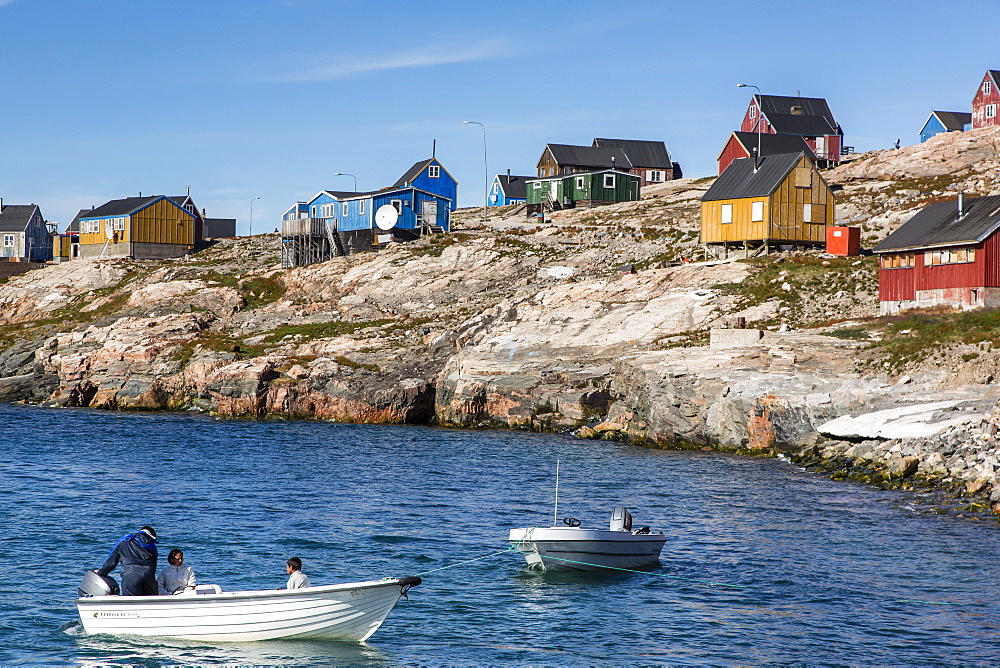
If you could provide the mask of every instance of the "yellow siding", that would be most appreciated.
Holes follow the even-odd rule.
[[[763,239],[766,235],[767,227],[766,223],[769,207],[767,198],[763,197],[742,199],[702,202],[702,243],[716,243]],[[763,202],[764,220],[757,222],[751,222],[752,206],[753,201]],[[732,205],[732,223],[721,223],[723,205]]]
[[[129,240],[141,243],[158,243],[194,245],[194,219],[192,215],[165,199],[163,199],[133,214],[130,224],[126,225],[132,236]]]
[[[802,157],[796,167],[792,169],[776,190],[768,197],[762,197],[702,202],[701,242],[706,243],[756,241],[825,243],[826,227],[834,223],[834,198],[832,192],[814,165],[807,158]],[[764,201],[764,222],[750,222],[752,201]],[[732,223],[726,224],[722,222],[722,204],[732,204]],[[811,204],[812,222],[805,223],[805,204]]]
[[[83,233],[83,228],[87,225],[87,221],[81,221],[80,245],[95,244],[103,245],[107,240],[105,229],[107,221],[125,217],[124,230],[115,231],[112,243],[130,242],[176,244],[193,246],[195,231],[194,217],[164,198],[130,216],[118,216],[100,220],[100,230],[96,233]]]

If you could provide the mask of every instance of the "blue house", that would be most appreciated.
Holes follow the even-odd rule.
[[[956,131],[963,131],[971,127],[972,115],[970,112],[962,112],[932,111],[930,115],[920,131],[920,139],[921,143],[925,142],[932,137],[940,133]]]
[[[488,206],[501,206],[526,202],[526,180],[538,178],[533,176],[512,176],[509,172],[505,175],[497,174],[489,190],[488,201]]]
[[[412,186],[406,186],[366,192],[322,191],[307,202],[297,202],[286,210],[282,218],[282,265],[286,267],[301,266],[382,246],[391,241],[406,241],[418,239],[422,234],[446,232],[450,230],[450,199]],[[393,225],[387,229],[376,226],[376,212],[384,205],[395,209],[397,217]]]
[[[450,200],[450,210],[454,211],[457,207],[457,181],[444,168],[436,158],[432,158],[419,161],[412,166],[394,183],[393,187],[399,187],[412,186],[426,192],[435,194]]]

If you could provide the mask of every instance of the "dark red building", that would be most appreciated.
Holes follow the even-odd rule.
[[[746,132],[741,131],[732,133],[718,156],[719,174],[723,173],[730,163],[739,158],[751,158],[758,150],[761,157],[765,156],[795,153],[803,153],[815,162],[815,156],[810,148],[803,138],[795,135],[758,134],[754,132]]]
[[[887,315],[908,309],[947,305],[957,308],[975,308],[1000,306],[1000,221],[1000,196],[962,199],[929,204],[872,250],[880,256],[879,290],[880,314]]]
[[[843,141],[843,131],[835,119],[826,100],[822,98],[791,97],[767,95],[754,95],[749,105],[740,128],[744,132],[760,132],[765,134],[794,135],[803,138],[821,165],[828,166],[839,163]]]
[[[976,94],[972,102],[972,129],[976,129],[998,125],[997,112],[1000,101],[1000,71],[994,70],[988,70],[981,81]]]

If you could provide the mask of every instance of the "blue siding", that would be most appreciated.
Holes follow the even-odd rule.
[[[489,206],[503,206],[513,204],[522,203],[526,201],[524,198],[513,198],[506,195],[503,191],[499,176],[496,176],[490,188],[487,201]]]
[[[936,116],[932,114],[921,130],[920,133],[920,141],[925,142],[930,138],[940,133],[946,132],[946,128],[941,123]]]
[[[410,184],[416,188],[440,195],[451,200],[450,209],[455,210],[457,206],[457,182],[449,176],[439,161],[434,159],[427,163],[427,164],[417,176],[413,178]],[[430,166],[436,166],[440,168],[440,176],[433,178],[428,175]]]
[[[422,212],[424,201],[438,201],[437,216],[431,224],[440,226],[446,230],[450,230],[450,218],[449,201],[438,195],[423,192],[413,187],[389,190],[365,198],[338,200],[323,192],[299,209],[311,217],[325,219],[328,225],[344,232],[374,229],[374,213],[380,206],[392,203],[398,199],[400,214],[395,228],[412,230],[418,228],[417,216]],[[335,204],[333,217],[324,214],[323,205]],[[361,213],[361,202],[364,202],[364,213]]]

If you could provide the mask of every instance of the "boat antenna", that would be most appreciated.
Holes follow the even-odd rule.
[[[554,513],[553,526],[556,526],[558,522],[558,509],[559,487],[559,472],[560,460],[557,460],[556,478],[555,495],[555,504]]]

